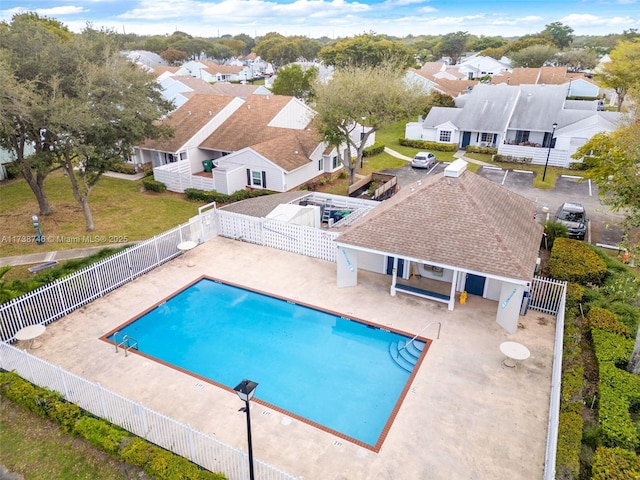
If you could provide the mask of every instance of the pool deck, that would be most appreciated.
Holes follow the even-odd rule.
[[[206,275],[415,334],[431,322],[442,322],[440,339],[433,342],[416,375],[379,452],[366,449],[257,403],[252,403],[252,433],[254,457],[305,480],[326,479],[338,480],[417,479],[529,480],[542,477],[545,452],[555,319],[531,310],[520,321],[520,329],[511,336],[495,322],[498,303],[473,296],[450,312],[444,304],[404,294],[389,295],[390,277],[360,271],[358,287],[336,288],[336,264],[224,238],[215,238],[48,326],[46,333],[38,339],[42,346],[31,353],[189,425],[246,452],[246,417],[237,411],[242,405],[235,394],[135,354],[114,354],[114,347],[98,338],[201,276]],[[514,368],[505,367],[499,345],[508,339],[527,345],[532,356]],[[435,339],[438,328],[434,324],[420,335]]]

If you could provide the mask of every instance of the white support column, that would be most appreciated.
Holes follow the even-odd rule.
[[[451,283],[450,298],[448,304],[448,310],[452,311],[453,309],[454,311],[455,302],[455,298],[456,286],[458,278],[458,270],[454,269]]]
[[[390,289],[390,293],[391,297],[396,295],[396,291],[395,287],[397,279],[398,259],[398,257],[394,257],[393,267],[392,272],[392,281]]]

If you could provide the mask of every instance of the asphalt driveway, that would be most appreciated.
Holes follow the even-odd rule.
[[[561,176],[557,178],[553,189],[547,190],[538,189],[533,187],[535,173],[524,168],[511,170],[506,170],[492,166],[481,166],[477,174],[522,195],[536,202],[537,218],[546,219],[547,211],[551,220],[555,212],[566,201],[584,204],[590,223],[590,234],[586,239],[593,244],[617,246],[623,239],[623,231],[620,226],[623,216],[613,212],[600,201],[597,188],[590,180],[577,176]],[[396,175],[400,188],[412,184],[428,175],[440,174],[448,164],[439,162],[433,169],[427,170],[411,168],[409,164],[397,169],[386,170],[382,173],[390,173]]]

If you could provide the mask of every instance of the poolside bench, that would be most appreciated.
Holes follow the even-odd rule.
[[[416,295],[428,298],[436,299],[442,301],[448,302],[450,299],[449,295],[439,293],[404,284],[396,284],[395,286],[396,290],[404,291]]]
[[[34,266],[27,269],[31,273],[36,273],[47,268],[53,267],[54,266],[58,264],[58,262],[56,261],[52,261],[44,263]]]

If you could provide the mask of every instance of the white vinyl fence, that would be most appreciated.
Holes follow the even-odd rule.
[[[17,371],[20,376],[36,384],[59,392],[68,400],[136,434],[187,458],[209,470],[222,472],[232,480],[247,479],[246,466],[248,462],[245,454],[172,419],[125,398],[9,345],[18,330],[26,326],[49,323],[98,298],[180,254],[177,245],[183,241],[190,240],[201,243],[217,235],[334,262],[336,258],[335,239],[340,233],[268,219],[257,218],[216,209],[215,203],[199,208],[199,215],[182,225],[0,306],[0,368]],[[545,480],[552,480],[555,469],[555,455],[557,444],[564,307],[566,283],[535,276],[530,289],[529,308],[557,316],[556,337],[545,470]],[[255,461],[258,478],[265,480],[286,480],[296,478],[263,462]]]
[[[215,190],[215,183],[213,177],[205,177],[191,174],[191,169],[190,162],[186,161],[173,162],[153,169],[155,180],[164,183],[169,191],[183,193],[188,188],[210,191]]]
[[[248,478],[248,461],[247,454],[173,419],[148,408],[138,402],[132,401],[94,383],[6,343],[0,343],[0,368],[9,371],[14,371],[21,377],[36,385],[58,392],[68,401],[75,404],[97,416],[109,421],[144,439],[184,457],[210,471],[222,473],[232,480],[244,480]],[[296,480],[297,478],[254,458],[255,477],[261,480]]]
[[[101,261],[86,267],[70,275],[50,283],[0,306],[0,341],[12,341],[17,331],[24,327],[39,324],[47,324],[73,311],[175,257],[181,253],[176,247],[180,242],[188,240],[198,241],[202,230],[201,221],[196,217],[189,222],[111,256]]]
[[[243,241],[333,262],[336,262],[336,246],[334,240],[340,233],[310,227],[297,225],[275,220],[247,216],[222,210],[217,210],[217,233],[222,236]]]

